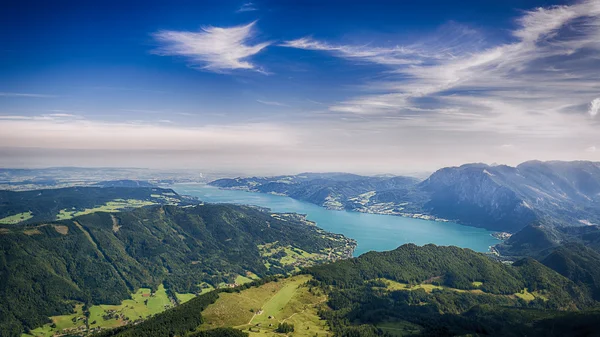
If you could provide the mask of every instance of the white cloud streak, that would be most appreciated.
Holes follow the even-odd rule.
[[[249,2],[244,4],[235,12],[239,13],[255,11],[259,10],[258,9],[252,2]]]
[[[256,102],[266,105],[275,106],[285,107],[289,107],[289,105],[275,101],[268,101],[257,99]]]
[[[52,95],[34,93],[26,93],[6,92],[0,92],[0,97],[16,97],[43,98],[53,98],[58,96]]]
[[[154,38],[163,45],[153,52],[159,55],[166,56],[181,56],[186,58],[192,67],[197,67],[203,70],[221,73],[233,70],[252,70],[260,72],[266,72],[247,60],[257,54],[272,43],[264,42],[254,44],[250,43],[255,37],[255,21],[245,25],[225,28],[208,26],[202,28],[199,32],[173,31],[166,30],[155,33]]]
[[[411,50],[403,47],[381,48],[377,47],[372,47],[367,45],[361,46],[339,45],[335,45],[324,42],[318,41],[308,37],[283,42],[278,46],[318,51],[326,51],[331,52],[335,55],[344,58],[358,60],[386,65],[400,65],[421,63],[421,61],[415,58],[416,51]]]

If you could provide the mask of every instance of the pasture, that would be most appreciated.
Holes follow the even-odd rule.
[[[210,329],[218,327],[234,327],[249,333],[253,336],[282,336],[274,332],[279,323],[286,322],[295,325],[294,336],[328,336],[327,326],[317,314],[318,307],[327,299],[323,294],[313,294],[305,284],[311,277],[307,275],[300,275],[275,282],[271,282],[256,288],[250,288],[238,293],[219,293],[219,299],[202,313],[206,323],[201,329]]]

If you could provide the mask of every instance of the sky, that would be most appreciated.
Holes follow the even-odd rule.
[[[99,166],[230,170],[252,174],[283,174],[307,171],[342,171],[371,174],[419,172],[471,162],[514,164],[529,160],[600,160],[600,1],[483,0],[447,1],[128,1],[19,1],[4,4],[0,16],[0,167]]]

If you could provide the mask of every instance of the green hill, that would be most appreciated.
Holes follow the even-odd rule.
[[[390,336],[595,336],[600,328],[600,313],[597,302],[590,298],[586,289],[533,259],[524,259],[510,265],[495,261],[484,255],[466,249],[428,245],[421,247],[410,244],[388,252],[370,252],[359,257],[311,267],[304,271],[309,274],[238,289],[227,289],[228,293],[219,292],[212,303],[201,309],[181,306],[177,310],[194,311],[203,317],[202,323],[192,328],[188,325],[181,325],[180,336],[194,336],[199,331],[216,328],[235,328],[254,336],[280,336],[277,331],[279,324],[287,323],[295,327],[294,336],[350,336],[355,337]],[[107,332],[101,336],[141,336],[139,327],[134,325]],[[155,330],[149,328],[144,331],[149,337],[155,335]],[[153,318],[168,324],[162,314]],[[190,301],[201,301],[197,298]]]
[[[342,236],[325,232],[298,216],[270,214],[251,207],[207,204],[189,207],[155,206],[139,208],[129,212],[111,213],[100,212],[79,216],[72,219],[17,226],[11,225],[0,227],[0,336],[16,336],[23,328],[32,329],[46,323],[49,316],[71,313],[76,302],[89,305],[118,304],[136,290],[142,287],[156,290],[163,284],[172,299],[174,293],[200,293],[205,286],[219,287],[228,284],[233,285],[240,276],[253,275],[261,277],[292,272],[303,266],[341,258],[351,254],[355,243]],[[281,248],[277,254],[271,254],[262,248],[267,245]],[[290,258],[286,252],[294,252],[294,259]]]

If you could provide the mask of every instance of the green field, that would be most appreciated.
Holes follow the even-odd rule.
[[[203,283],[198,285],[199,292],[195,293],[177,293],[175,294],[180,304],[184,303],[199,295],[209,292],[215,289],[212,285],[205,283]]]
[[[33,216],[31,211],[27,212],[20,213],[0,219],[0,224],[17,224],[17,223],[31,219]]]
[[[379,279],[387,283],[387,289],[392,290],[400,290],[413,291],[419,289],[424,289],[427,293],[431,293],[434,289],[455,291],[456,292],[469,292],[475,294],[487,294],[479,289],[465,290],[448,287],[429,284],[425,284],[411,285],[385,279]],[[529,292],[527,288],[524,288],[521,292],[510,295],[493,295],[496,296],[504,296],[517,297],[524,300],[528,302],[532,301],[537,298],[547,301],[549,299],[545,295],[539,292]],[[484,284],[480,282],[472,282],[473,286],[479,287]]]
[[[75,306],[75,313],[68,315],[57,316],[51,317],[52,322],[57,326],[53,329],[52,324],[47,324],[42,327],[37,328],[31,331],[31,334],[24,334],[21,336],[41,336],[46,337],[53,336],[55,333],[64,331],[65,332],[73,332],[85,328],[85,317],[82,309],[83,305],[79,304]]]
[[[161,312],[172,306],[172,304],[166,293],[164,286],[160,285],[155,293],[151,295],[151,290],[147,288],[142,288],[132,295],[132,299],[125,300],[119,305],[97,305],[90,307],[89,326],[91,329],[96,327],[107,328],[117,327]],[[75,313],[68,315],[54,316],[50,318],[57,327],[52,327],[52,324],[47,324],[32,331],[31,335],[22,335],[25,336],[35,336],[48,337],[57,334],[62,334],[75,331],[79,328],[85,328],[85,322],[81,303],[75,307]]]
[[[133,199],[115,199],[104,204],[93,208],[86,209],[81,211],[71,210],[64,209],[60,210],[56,217],[57,220],[71,219],[71,218],[82,215],[98,212],[118,212],[130,208],[134,208],[152,205],[156,204],[156,203],[149,201]]]
[[[179,303],[182,304],[196,297],[198,295],[191,293],[176,293],[176,296]]]
[[[202,328],[209,329],[220,327],[235,327],[249,333],[253,336],[282,336],[274,331],[280,322],[294,323],[295,329],[294,336],[327,336],[328,332],[325,323],[317,314],[317,307],[327,299],[324,295],[311,293],[305,285],[311,276],[301,275],[276,282],[271,282],[256,288],[250,288],[238,293],[221,293],[218,300],[202,313],[206,323]]]
[[[264,245],[258,245],[258,248],[262,257],[266,258],[265,267],[270,268],[271,264],[268,259],[277,260],[280,264],[285,266],[290,265],[296,265],[296,270],[299,270],[298,265],[305,266],[314,264],[315,262],[319,262],[327,259],[327,253],[318,254],[314,253],[309,253],[303,250],[288,245],[286,246],[281,246],[277,241],[272,243],[268,243]],[[277,258],[274,257],[275,254],[279,254]],[[283,255],[280,258],[279,255]]]
[[[123,325],[128,321],[133,321],[147,317],[161,312],[172,306],[171,302],[167,295],[163,285],[160,285],[155,293],[151,294],[150,288],[142,288],[132,295],[132,299],[123,301],[120,305],[104,305],[94,306],[90,308],[90,328],[97,327],[111,327]]]
[[[544,295],[539,292],[535,291],[530,293],[526,287],[525,289],[518,293],[513,294],[515,295],[515,296],[524,300],[528,302],[532,301],[538,298],[544,300],[542,301],[546,301],[548,300],[547,296]]]
[[[431,293],[435,289],[441,290],[445,289],[460,292],[465,292],[466,290],[459,289],[440,286],[435,285],[431,284],[426,284],[411,285],[404,283],[402,283],[385,279],[380,279],[387,284],[387,289],[392,290],[403,290],[412,291],[420,289],[424,289],[427,293]]]

